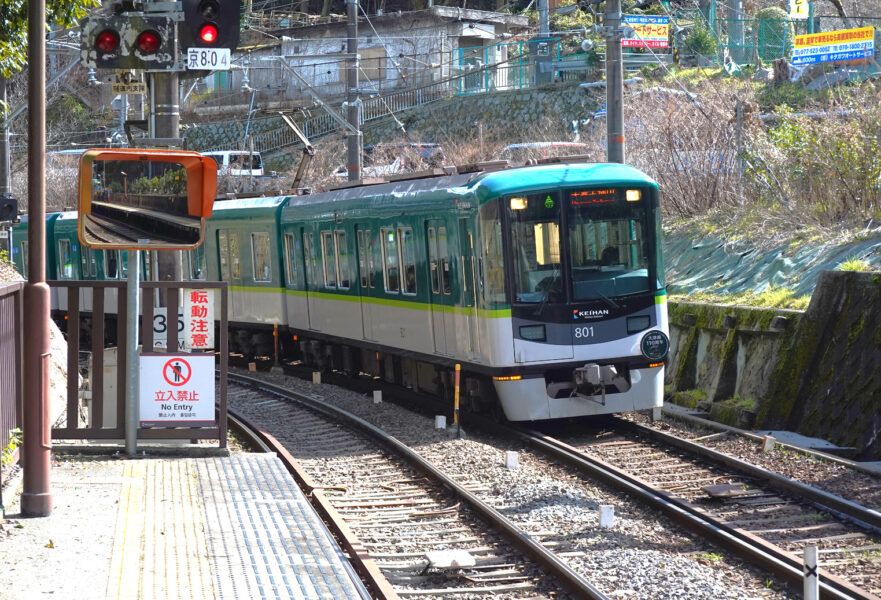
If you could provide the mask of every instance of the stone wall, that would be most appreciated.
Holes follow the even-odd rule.
[[[446,141],[474,137],[478,124],[515,123],[526,132],[522,141],[536,141],[528,136],[529,128],[536,128],[536,138],[544,139],[539,128],[550,122],[557,124],[562,131],[571,121],[588,118],[605,99],[603,87],[591,91],[590,95],[580,88],[578,82],[561,82],[539,88],[493,92],[456,96],[412,109],[396,112],[395,116],[404,124],[407,131],[417,132],[425,141],[442,143]],[[190,127],[185,134],[189,149],[197,150],[241,148],[247,121],[247,114],[236,121],[229,121],[227,117],[217,116],[218,122],[203,122]],[[369,121],[363,125],[364,146],[398,138],[403,134],[395,120],[390,116]],[[299,158],[299,152],[286,148],[279,152],[262,156],[268,169],[283,170],[290,168],[292,161]],[[251,135],[286,127],[279,117],[253,118],[249,127]]]
[[[668,398],[674,402],[708,411],[716,419],[733,425],[770,429],[787,429],[828,440],[842,447],[854,447],[860,459],[881,460],[881,274],[832,271],[823,271],[806,312],[677,302],[670,302],[671,349],[666,378]]]
[[[403,122],[407,130],[418,131],[425,139],[419,141],[431,141],[443,144],[445,140],[473,137],[479,124],[504,123],[513,123],[527,131],[531,127],[540,127],[549,120],[558,123],[561,129],[573,120],[585,119],[593,114],[601,103],[605,101],[603,88],[591,91],[590,95],[580,88],[578,82],[565,82],[531,89],[513,90],[458,96],[435,102],[418,109],[411,109],[396,113],[396,117]],[[366,123],[364,127],[364,144],[368,145],[400,136],[401,130],[390,116]],[[525,137],[522,141],[536,141]]]

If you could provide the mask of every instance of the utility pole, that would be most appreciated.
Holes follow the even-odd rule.
[[[606,0],[607,10],[604,16],[604,25],[607,36],[606,52],[607,120],[607,162],[625,163],[625,143],[623,113],[623,66],[621,44],[622,34],[621,27],[622,17],[620,0]]]
[[[728,26],[729,38],[731,46],[731,59],[738,64],[742,64],[746,61],[744,49],[743,8],[743,0],[729,0],[728,5]]]
[[[149,75],[151,83],[150,87],[151,99],[150,106],[152,131],[151,136],[169,142],[180,139],[179,125],[180,117],[180,108],[179,77],[175,71],[165,73],[153,73]],[[165,251],[159,253],[159,272],[164,273],[166,278],[175,281],[182,281],[182,251]],[[168,317],[176,320],[176,315]],[[169,352],[178,350],[168,348]]]
[[[0,200],[10,197],[12,193],[11,184],[10,157],[10,144],[9,123],[5,123],[0,132]],[[7,94],[7,81],[5,77],[0,76],[0,123],[6,122],[8,113]]]
[[[29,516],[49,516],[52,511],[52,497],[50,487],[51,432],[49,419],[50,315],[50,294],[46,279],[46,162],[46,93],[45,89],[46,69],[46,0],[30,0],[28,8],[28,84],[29,92],[28,153],[28,242],[30,250],[28,276],[24,291],[24,367],[23,454],[24,466],[21,505],[22,513]]]
[[[357,24],[358,12],[358,0],[346,0],[347,12],[347,52],[350,56],[347,65],[347,119],[355,131],[347,132],[347,165],[348,181],[354,181],[361,178],[362,133],[360,129],[360,100],[358,96],[359,77],[358,72],[359,60],[357,55],[358,49],[358,28]]]

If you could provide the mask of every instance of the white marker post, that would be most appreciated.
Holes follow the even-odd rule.
[[[819,600],[818,554],[818,547],[814,545],[804,547],[804,600]]]

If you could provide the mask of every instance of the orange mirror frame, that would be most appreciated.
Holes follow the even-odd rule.
[[[192,249],[202,244],[204,232],[204,220],[211,217],[217,186],[217,167],[212,158],[188,151],[145,149],[92,149],[84,151],[80,159],[78,174],[78,206],[79,214],[78,237],[85,246],[95,248],[144,250],[167,249]],[[146,164],[148,172],[150,164],[157,163],[168,167],[173,165],[186,170],[186,215],[182,203],[174,213],[160,205],[142,209],[137,203],[128,204],[129,195],[127,189],[124,195],[101,189],[100,183],[93,180],[95,168],[101,163],[121,163]],[[106,239],[100,239],[87,230],[87,222],[96,227],[98,217],[93,216],[95,193],[101,194],[108,202],[98,203],[97,208],[110,206],[119,212],[112,218],[107,218],[98,228],[109,233]],[[114,235],[114,223],[121,223],[120,230],[125,228],[130,216],[141,220],[152,219],[154,232],[142,235]],[[191,232],[188,236],[162,235],[165,222],[176,225],[172,220],[187,221],[184,228]],[[178,192],[177,198],[167,198],[176,202],[184,200]],[[169,196],[161,192],[156,197]]]

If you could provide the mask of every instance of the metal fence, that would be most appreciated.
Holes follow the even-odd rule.
[[[127,347],[125,324],[128,318],[125,300],[125,282],[71,281],[48,281],[53,293],[57,295],[66,315],[68,352],[67,359],[68,384],[64,425],[52,429],[52,439],[123,439],[125,435],[125,379],[127,358],[122,350]],[[138,428],[138,439],[219,439],[221,447],[226,447],[227,416],[226,401],[228,342],[227,333],[228,289],[226,282],[141,282],[141,346],[153,349],[153,324],[156,290],[161,290],[164,295],[168,315],[178,314],[180,291],[187,289],[220,289],[220,315],[217,340],[220,376],[217,423],[215,427],[162,429]],[[81,341],[91,350],[88,395],[81,396],[78,382],[81,365],[80,357]],[[105,399],[105,374],[112,373],[112,369],[105,371],[105,349],[109,346],[120,349],[116,357],[115,382],[108,382],[115,393]],[[178,330],[168,326],[166,348],[178,348]],[[115,326],[105,327],[105,321]]]
[[[24,282],[12,282],[10,283],[0,283],[0,450],[6,449],[10,443],[12,430],[22,427],[22,365],[23,355],[22,312]],[[18,450],[10,454],[13,462],[18,461]]]

